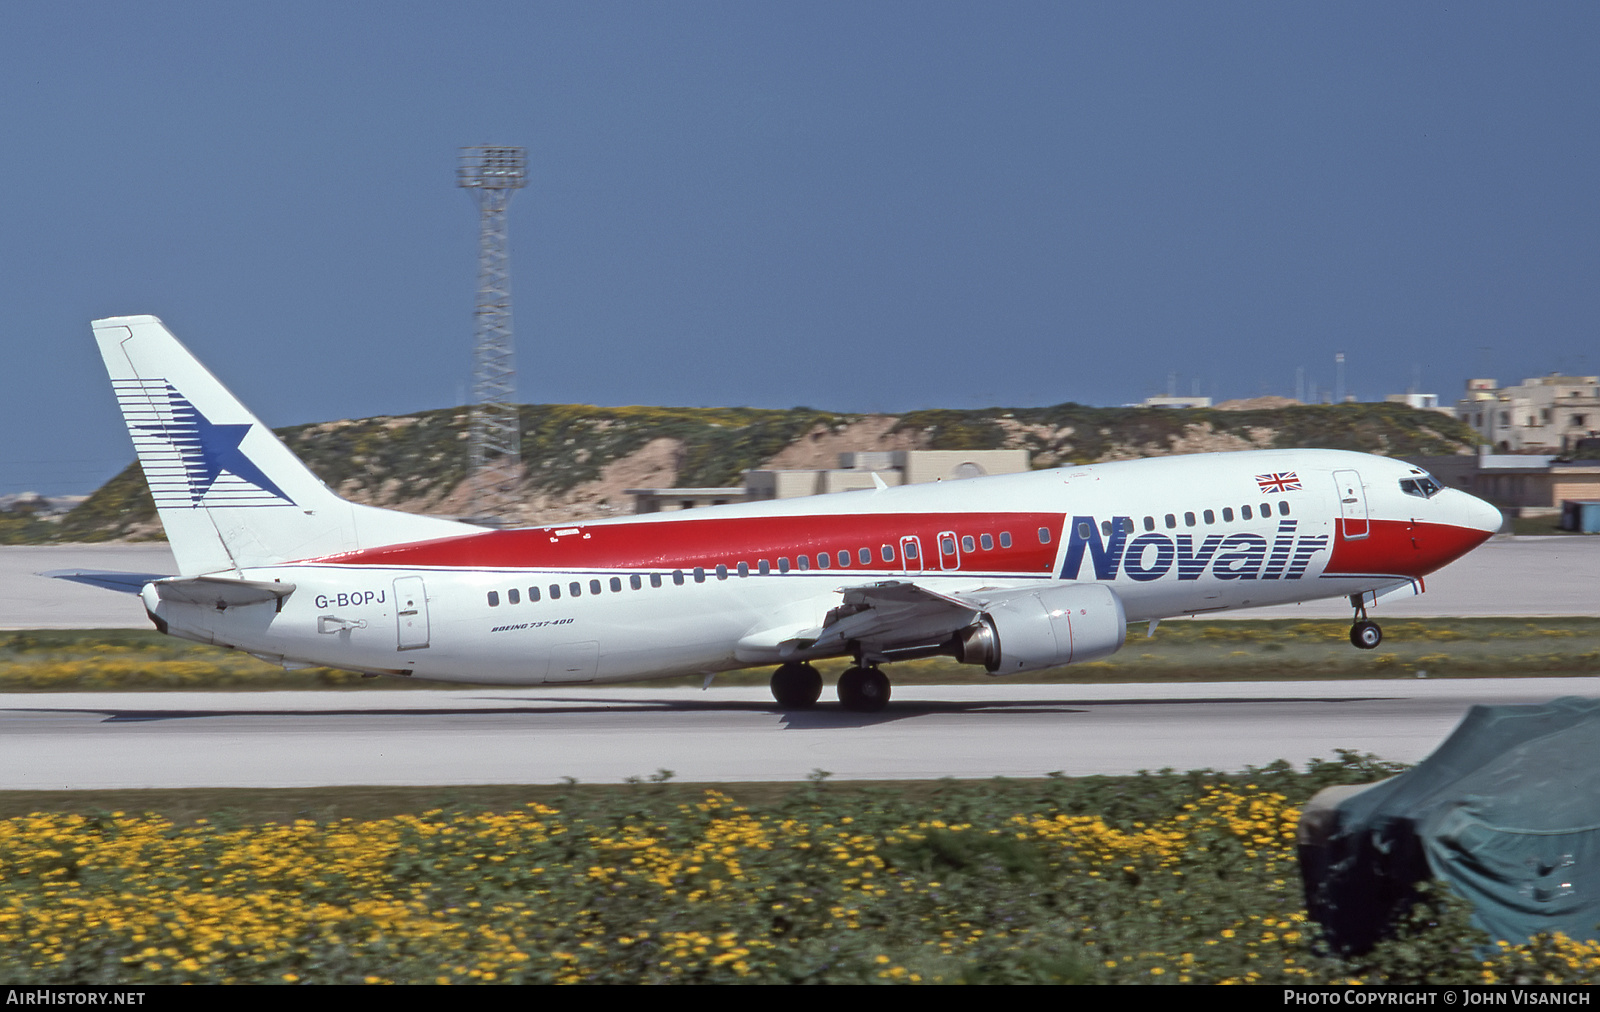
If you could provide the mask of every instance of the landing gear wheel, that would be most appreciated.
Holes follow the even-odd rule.
[[[1367,650],[1374,649],[1382,643],[1382,633],[1378,624],[1371,621],[1363,620],[1355,623],[1352,627],[1350,633],[1350,641],[1357,648]]]
[[[840,702],[846,709],[859,712],[876,712],[884,708],[890,697],[890,683],[886,676],[876,667],[858,667],[848,668],[840,677],[837,686],[837,694]]]
[[[785,709],[803,709],[809,707],[817,701],[823,689],[823,679],[819,672],[808,663],[787,663],[777,668],[771,677],[770,686],[773,695],[779,706]]]

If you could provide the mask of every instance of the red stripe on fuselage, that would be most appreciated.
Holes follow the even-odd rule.
[[[1410,521],[1372,519],[1364,522],[1370,532],[1366,538],[1347,539],[1344,535],[1346,521],[1335,521],[1337,533],[1324,576],[1384,574],[1419,578],[1454,561],[1481,544],[1491,536],[1491,532],[1451,525]]]
[[[560,526],[487,532],[453,538],[363,550],[303,561],[315,563],[403,568],[599,570],[666,570],[748,563],[753,570],[762,559],[776,569],[780,557],[797,566],[798,557],[830,553],[835,569],[908,569],[901,555],[901,539],[913,536],[919,539],[921,556],[909,571],[941,572],[938,534],[953,531],[956,537],[992,535],[994,548],[961,554],[960,569],[1029,575],[1051,572],[1064,521],[1062,514],[1022,513],[982,514],[883,514],[685,519],[635,523]],[[894,561],[886,563],[881,556],[884,545],[894,548]],[[872,561],[862,565],[857,552],[870,548]],[[838,565],[838,553],[849,552],[849,567]],[[1038,529],[1049,530],[1049,544],[1040,544]],[[1001,548],[1000,534],[1010,533],[1011,547]]]

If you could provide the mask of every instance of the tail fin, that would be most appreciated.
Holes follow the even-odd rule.
[[[339,497],[317,478],[151,315],[102,319],[93,323],[96,339],[153,497],[182,574],[188,576],[268,565],[371,547],[478,532],[475,526],[354,504]]]

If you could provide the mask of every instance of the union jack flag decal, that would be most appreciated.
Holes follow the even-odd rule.
[[[1257,475],[1256,480],[1261,491],[1267,493],[1294,491],[1301,489],[1301,484],[1295,472],[1279,472],[1276,473]]]

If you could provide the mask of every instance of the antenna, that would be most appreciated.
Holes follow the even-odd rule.
[[[469,447],[470,459],[471,514],[478,519],[507,522],[516,503],[514,494],[521,470],[520,429],[515,397],[515,373],[510,284],[507,209],[514,190],[526,186],[526,153],[523,147],[482,146],[461,148],[456,184],[471,191],[480,209],[479,276],[475,312],[474,383]]]

